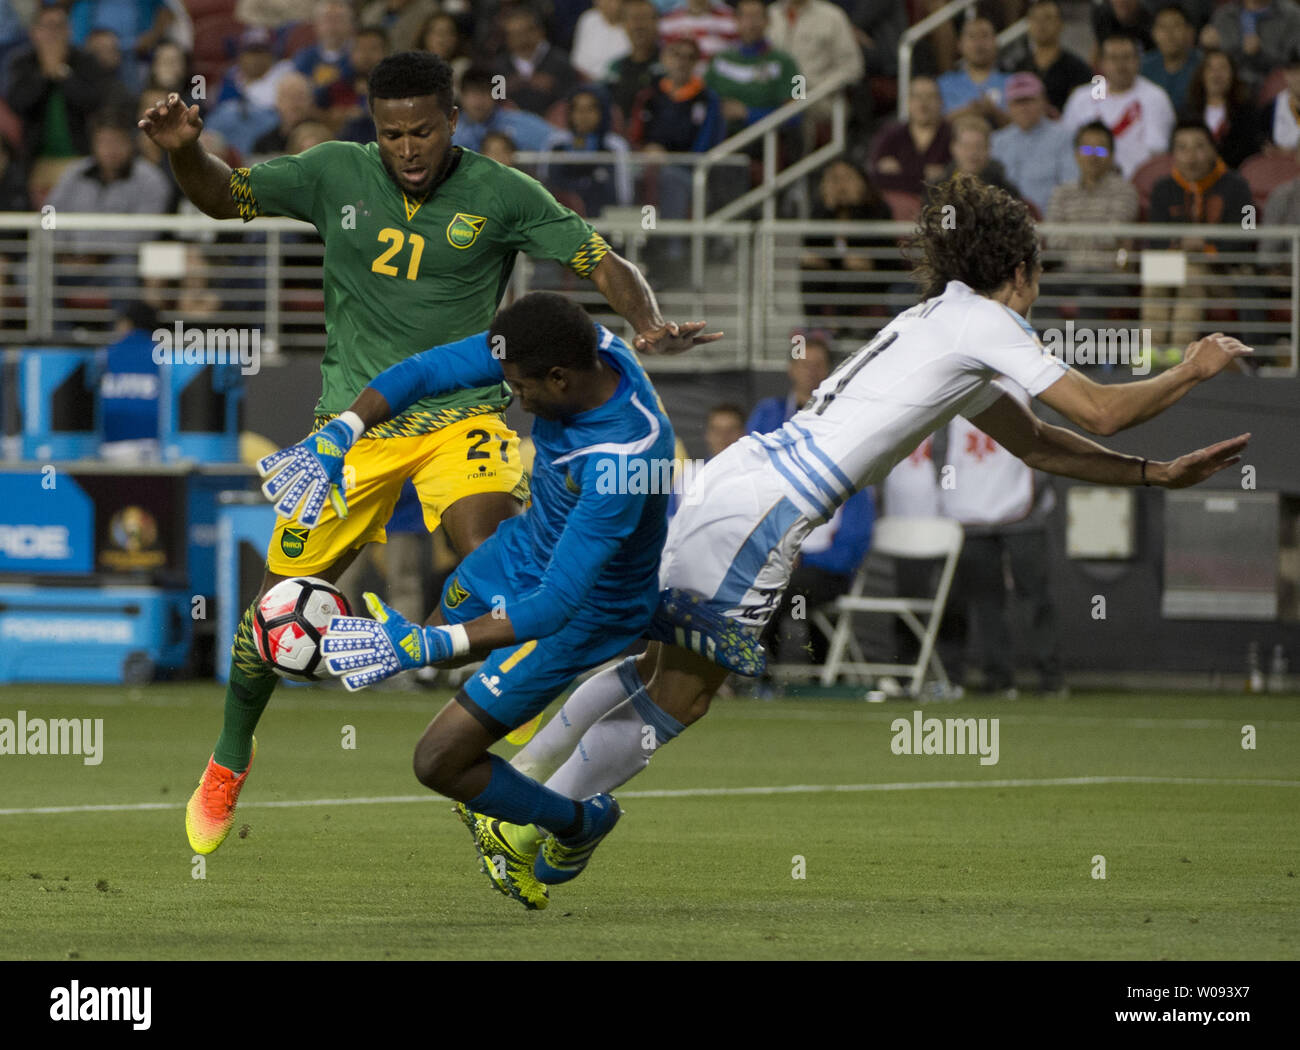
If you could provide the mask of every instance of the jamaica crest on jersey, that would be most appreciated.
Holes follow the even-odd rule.
[[[458,212],[453,217],[446,230],[446,237],[448,242],[452,247],[462,250],[467,249],[473,245],[481,232],[487,220],[483,217]]]

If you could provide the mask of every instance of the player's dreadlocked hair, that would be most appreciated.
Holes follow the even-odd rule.
[[[369,75],[367,89],[369,102],[379,99],[402,99],[436,95],[442,109],[450,115],[454,97],[451,65],[437,55],[428,52],[404,51],[385,57],[373,69]]]
[[[580,370],[591,370],[597,367],[597,334],[593,321],[583,308],[561,295],[547,292],[534,292],[523,297],[497,313],[489,330],[489,344],[495,351],[500,346],[506,360],[514,364],[527,377],[543,377],[552,367]]]
[[[919,217],[916,232],[905,245],[905,256],[916,265],[912,275],[922,287],[921,300],[940,295],[950,280],[960,280],[976,292],[987,295],[1014,278],[1017,265],[1027,263],[1032,271],[1038,264],[1038,237],[1027,204],[969,174],[958,172],[938,186]]]

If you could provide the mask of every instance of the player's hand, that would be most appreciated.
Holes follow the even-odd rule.
[[[275,506],[277,514],[311,528],[317,524],[327,497],[340,518],[346,517],[348,512],[342,482],[344,456],[355,440],[353,431],[343,419],[336,418],[299,444],[279,451],[261,459],[257,465],[260,474],[266,479],[261,490]]]
[[[365,592],[364,600],[374,619],[334,616],[321,641],[321,650],[327,670],[341,679],[348,691],[356,691],[404,671],[450,659],[454,654],[454,643],[448,627],[421,627],[411,623],[372,592]]]
[[[704,320],[679,324],[670,322],[662,326],[639,333],[634,341],[634,347],[638,352],[648,354],[678,354],[697,346],[713,342],[723,337],[723,332],[700,334],[706,325]]]
[[[1227,336],[1222,333],[1215,333],[1205,338],[1191,343],[1184,355],[1184,362],[1194,365],[1202,380],[1210,379],[1224,369],[1236,358],[1253,354],[1253,348],[1242,343],[1234,337]]]
[[[1192,486],[1199,483],[1217,472],[1240,462],[1242,452],[1250,440],[1251,433],[1245,434],[1192,452],[1167,463],[1156,464],[1148,463],[1148,477],[1152,477],[1152,467],[1157,468],[1153,482],[1165,488],[1178,489]]]
[[[159,147],[170,152],[189,145],[197,141],[203,128],[198,106],[186,106],[175,92],[150,107],[136,125],[147,134]]]

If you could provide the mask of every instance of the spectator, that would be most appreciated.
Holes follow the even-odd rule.
[[[1176,112],[1185,109],[1192,77],[1201,60],[1201,51],[1194,46],[1195,31],[1188,16],[1178,4],[1168,2],[1155,13],[1152,32],[1156,48],[1143,55],[1140,65],[1141,74],[1166,92]]]
[[[803,334],[803,356],[792,356],[787,372],[790,388],[786,396],[761,399],[754,407],[745,425],[745,432],[769,433],[779,429],[809,400],[816,389],[832,372],[831,349],[831,338],[828,332],[814,330]]]
[[[485,135],[491,131],[500,131],[509,135],[519,149],[531,151],[550,150],[559,139],[560,131],[535,114],[502,107],[493,96],[494,72],[482,67],[471,67],[463,76],[459,102],[460,114],[453,138],[453,144],[478,151]]]
[[[696,43],[703,63],[707,64],[716,55],[735,44],[738,38],[737,21],[732,7],[715,0],[683,0],[660,19],[659,28],[661,44],[666,45],[675,40],[689,37]]]
[[[1013,74],[1008,82],[1006,93],[1011,123],[993,133],[991,139],[991,155],[1003,166],[1009,179],[1022,190],[1025,199],[1034,205],[1040,217],[1045,214],[1055,187],[1078,178],[1078,170],[1073,159],[1072,134],[1058,121],[1046,117],[1047,102],[1043,83],[1034,73]]]
[[[507,167],[516,167],[516,147],[514,142],[508,134],[498,131],[494,131],[485,135],[482,141],[480,151],[483,155]]]
[[[333,136],[327,124],[317,120],[308,119],[298,122],[294,126],[289,134],[284,153],[288,155],[297,155],[319,144],[333,140]]]
[[[572,64],[577,71],[592,80],[600,80],[605,75],[610,63],[630,53],[631,45],[627,32],[623,25],[623,0],[595,0],[594,6],[582,13],[577,22],[574,38]]]
[[[705,79],[708,85],[720,98],[728,135],[733,135],[792,99],[794,79],[799,71],[792,56],[775,48],[766,40],[767,14],[763,0],[738,0],[736,7],[738,44],[719,53],[711,60]]]
[[[432,16],[438,12],[439,4],[434,0],[371,0],[361,8],[359,23],[362,27],[380,28],[385,31],[391,50],[397,52],[416,49],[422,46],[422,30]]]
[[[1104,82],[1095,85],[1081,85],[1071,95],[1062,116],[1063,123],[1073,131],[1096,120],[1101,120],[1111,129],[1115,138],[1114,161],[1126,178],[1130,178],[1147,159],[1166,150],[1175,116],[1171,103],[1162,89],[1138,74],[1139,65],[1138,44],[1132,36],[1114,35],[1103,40],[1101,47],[1101,70]]]
[[[1027,33],[1010,46],[1004,57],[1004,67],[1014,72],[1028,72],[1036,74],[1044,84],[1048,102],[1058,112],[1063,109],[1071,91],[1076,87],[1091,82],[1092,68],[1084,59],[1061,45],[1063,21],[1058,0],[1034,0],[1027,12]]]
[[[1265,206],[1262,226],[1266,228],[1284,225],[1300,225],[1300,176],[1275,187],[1269,195]],[[1286,252],[1285,261],[1270,267],[1274,271],[1290,274],[1290,241],[1287,237],[1260,241],[1259,251],[1262,256],[1280,256]],[[1296,161],[1300,164],[1300,143],[1295,148]]]
[[[1009,572],[1012,592],[1024,609],[1028,632],[1022,640],[1038,673],[1040,691],[1061,696],[1063,685],[1055,609],[1049,591],[1047,519],[1055,503],[1052,487],[1036,484],[1034,471],[960,415],[948,423],[945,446],[934,453],[953,469],[954,484],[939,489],[940,513],[961,523],[966,536],[958,562],[943,633],[944,663],[954,685],[964,686],[965,628],[976,624],[985,691],[1016,697],[1012,658],[1014,651],[1008,621],[1006,577]],[[1027,405],[1028,394],[1005,379],[1001,385]]]
[[[862,50],[867,75],[896,78],[898,74],[898,48],[902,35],[908,26],[906,6],[892,0],[853,0],[842,4],[852,23],[855,37]]]
[[[563,152],[603,151],[617,154],[613,163],[556,163],[539,165],[537,178],[551,189],[575,194],[584,202],[586,217],[596,218],[609,206],[630,206],[633,202],[633,186],[628,158],[629,148],[627,141],[610,130],[611,115],[608,94],[601,85],[592,84],[577,88],[570,96],[567,117],[568,129],[553,148]]]
[[[1246,207],[1253,206],[1249,185],[1217,155],[1210,130],[1200,121],[1186,119],[1179,122],[1172,135],[1173,171],[1153,186],[1149,215],[1151,223],[1240,224]],[[1193,300],[1209,297],[1214,258],[1219,252],[1240,250],[1241,246],[1232,241],[1208,242],[1198,237],[1175,239],[1169,246],[1186,252],[1187,282],[1175,289],[1143,289],[1142,326],[1150,328],[1153,347],[1184,347],[1196,338],[1202,307]],[[1170,296],[1178,296],[1175,304],[1171,305]]]
[[[744,411],[736,404],[728,402],[714,405],[707,413],[704,435],[709,460],[716,456],[746,435],[746,417]]]
[[[85,42],[84,49],[98,64],[105,92],[100,104],[121,107],[139,86],[139,73],[133,58],[125,61],[119,39],[113,30],[106,28],[98,28],[91,31]]]
[[[962,62],[960,68],[942,74],[938,79],[944,115],[950,119],[959,112],[970,112],[981,116],[993,126],[1006,123],[1004,94],[1007,75],[997,69],[996,35],[993,22],[976,14],[963,24],[958,43]]]
[[[456,19],[449,13],[437,12],[427,19],[418,36],[420,48],[442,57],[451,67],[453,75],[453,89],[458,95],[462,78],[472,61],[468,54]]]
[[[663,76],[658,39],[658,15],[652,0],[624,0],[624,27],[629,38],[630,50],[628,54],[610,63],[605,78],[613,102],[625,117],[631,117],[638,96]]]
[[[129,113],[107,110],[93,118],[91,136],[91,155],[68,167],[45,201],[59,211],[104,214],[163,215],[173,197],[172,181],[156,167],[136,154],[135,129]],[[139,281],[134,274],[136,246],[156,235],[148,231],[104,230],[59,232],[62,263],[85,266],[90,276],[67,275],[60,283],[67,288],[89,284],[119,288],[138,287]],[[111,243],[116,251],[104,250]]]
[[[691,37],[680,37],[665,45],[663,55],[665,75],[661,82],[645,90],[638,101],[631,129],[631,140],[645,149],[673,152],[705,152],[720,142],[723,136],[721,105],[717,96],[695,72],[699,59],[699,47]]]
[[[1247,88],[1238,78],[1233,60],[1225,51],[1207,50],[1192,80],[1189,90],[1188,116],[1205,123],[1213,135],[1216,151],[1230,168],[1239,168],[1244,160],[1260,151],[1266,143],[1266,134],[1262,112],[1250,102]]]
[[[859,300],[876,286],[869,281],[852,279],[852,275],[866,273],[877,268],[870,251],[874,238],[838,233],[804,236],[800,267],[805,272],[801,280],[805,315],[812,319],[864,313],[865,307]],[[861,169],[842,156],[832,161],[823,169],[810,218],[814,220],[832,220],[842,223],[891,220],[891,212]],[[820,279],[810,279],[806,271],[816,271],[826,275]]]
[[[322,109],[328,109],[331,103],[330,92],[334,84],[350,86],[353,78],[350,53],[355,34],[355,21],[351,6],[344,0],[319,0],[313,11],[313,20],[316,42],[300,51],[292,59],[293,67],[307,78],[315,94],[315,104]]]
[[[908,121],[888,125],[880,132],[870,150],[868,167],[872,180],[880,189],[904,192],[921,196],[926,183],[940,178],[951,159],[950,146],[950,127],[943,118],[941,97],[937,83],[932,77],[917,76],[910,83],[908,97]]]
[[[104,81],[96,59],[71,45],[67,14],[59,7],[44,7],[38,13],[30,29],[31,47],[15,53],[9,71],[7,101],[25,127],[25,154],[32,159],[73,157],[89,152],[88,123],[104,97]]]
[[[506,77],[506,98],[521,109],[542,116],[557,102],[565,98],[576,85],[578,77],[565,52],[552,46],[545,37],[540,16],[532,7],[520,5],[509,8],[503,15],[506,46],[506,52],[498,61],[494,71]]]
[[[1074,135],[1075,160],[1080,175],[1077,182],[1059,185],[1054,189],[1046,213],[1047,222],[1068,224],[1084,229],[1102,228],[1111,224],[1136,222],[1140,213],[1137,190],[1115,167],[1113,161],[1114,136],[1104,123],[1097,121],[1081,127]],[[1113,294],[1114,286],[1098,282],[1094,277],[1124,270],[1127,264],[1127,249],[1121,254],[1122,242],[1114,236],[1073,233],[1067,235],[1055,235],[1047,239],[1047,248],[1063,253],[1062,267],[1079,296],[1102,296]]]
[[[134,58],[147,56],[162,40],[166,39],[176,23],[176,15],[164,0],[73,0],[69,9],[69,26],[72,43],[82,47],[96,29],[109,29],[115,33],[124,51]]]
[[[9,60],[15,52],[26,46],[29,40],[26,22],[15,9],[13,0],[0,0],[0,94],[7,93],[7,82],[3,77],[8,68]],[[23,0],[18,0],[20,7]]]
[[[338,140],[365,143],[375,141],[375,125],[369,110],[367,98],[367,83],[370,72],[387,55],[387,39],[383,30],[375,26],[359,30],[353,41],[349,60],[352,71],[352,84],[338,82],[332,86],[330,94],[330,121],[339,128],[337,136]]]
[[[1095,40],[1100,44],[1113,35],[1126,35],[1132,37],[1143,52],[1153,49],[1152,28],[1152,15],[1144,8],[1139,0],[1093,0],[1091,23]]]
[[[164,41],[153,51],[147,73],[144,92],[152,94],[155,100],[165,98],[168,93],[176,92],[187,106],[196,104],[206,108],[207,102],[205,98],[195,98],[193,94],[194,84],[191,72],[190,55],[180,45],[170,41]]]
[[[848,74],[850,85],[861,79],[865,72],[863,54],[852,25],[843,9],[825,0],[779,0],[769,7],[767,38],[772,47],[788,53],[792,56],[801,75],[806,78],[806,90],[811,93],[833,74]],[[805,146],[812,146],[818,127],[830,120],[832,102],[828,99],[807,108],[804,122]]]
[[[311,82],[304,74],[294,71],[281,78],[276,89],[275,109],[278,117],[277,125],[264,133],[254,142],[253,154],[280,154],[286,151],[290,134],[298,124],[316,116]]]
[[[279,79],[294,70],[293,64],[286,60],[276,62],[273,47],[273,37],[270,31],[262,28],[249,28],[240,35],[236,62],[225,74],[215,102],[218,106],[232,100],[244,101],[249,105],[264,110],[274,108],[275,88]]]
[[[1287,62],[1284,68],[1285,85],[1274,101],[1271,128],[1273,143],[1283,149],[1291,149],[1300,144],[1300,48]]]
[[[956,172],[963,172],[974,175],[986,183],[1000,188],[1017,198],[1022,196],[1018,188],[1010,179],[1002,164],[991,156],[991,127],[985,119],[973,113],[962,113],[952,120],[951,161],[938,181],[942,182]],[[927,185],[927,191],[935,184]]]
[[[1281,66],[1300,49],[1300,7],[1291,0],[1245,0],[1223,4],[1216,9],[1210,22],[1201,32],[1200,45],[1204,49],[1216,48],[1228,52],[1237,64],[1241,77],[1254,90],[1264,82],[1271,71]]]

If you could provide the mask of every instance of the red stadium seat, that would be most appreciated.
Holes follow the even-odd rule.
[[[1148,211],[1152,189],[1159,180],[1170,174],[1173,165],[1172,156],[1166,153],[1153,156],[1141,165],[1130,180],[1138,193],[1141,217],[1145,218]]]
[[[23,144],[24,136],[22,122],[4,101],[0,99],[0,134],[15,151],[21,151]]]
[[[918,195],[896,190],[881,190],[882,196],[888,206],[895,221],[913,222],[920,216],[922,204],[922,198]]]
[[[228,63],[233,53],[233,44],[246,27],[232,15],[224,14],[213,14],[194,21],[194,32],[195,44],[194,59],[196,64]]]
[[[316,43],[315,25],[309,21],[304,21],[291,26],[284,38],[284,44],[281,57],[290,58]]]
[[[185,7],[192,21],[196,24],[201,18],[211,15],[224,15],[233,17],[238,0],[186,0]]]
[[[1271,154],[1257,154],[1246,159],[1239,168],[1239,172],[1249,185],[1253,199],[1261,208],[1274,188],[1300,175],[1300,166],[1291,152]]]

